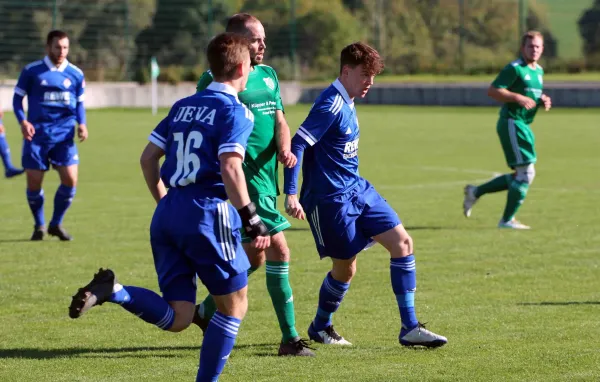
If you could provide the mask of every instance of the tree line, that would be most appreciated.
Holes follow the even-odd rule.
[[[17,73],[24,63],[37,59],[43,52],[45,34],[55,25],[71,35],[71,60],[83,68],[91,80],[124,80],[149,81],[149,58],[155,56],[161,67],[160,80],[172,82],[197,80],[206,67],[204,50],[210,38],[223,30],[228,16],[240,11],[252,13],[265,24],[268,46],[266,62],[277,69],[281,79],[325,79],[337,74],[339,49],[353,41],[362,40],[374,45],[385,59],[387,74],[439,73],[443,74],[464,73],[470,74],[495,72],[518,54],[519,20],[516,0],[296,0],[292,1],[252,0],[57,0],[56,6],[33,6],[19,0],[7,0],[0,3],[0,73]],[[557,39],[548,24],[544,8],[529,0],[525,28],[541,30],[545,37],[545,66],[551,70],[572,72],[600,69],[600,0],[595,0],[590,8],[581,15],[577,25],[585,45],[580,59],[568,61],[560,58]]]

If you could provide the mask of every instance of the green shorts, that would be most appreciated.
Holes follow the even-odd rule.
[[[277,197],[275,196],[251,195],[251,200],[256,204],[257,212],[266,226],[269,233],[272,236],[292,226],[287,219],[281,214],[277,208]],[[247,243],[252,240],[242,231],[242,242]]]
[[[537,159],[535,148],[535,136],[528,124],[518,120],[500,118],[497,123],[497,131],[508,166],[512,168],[519,166],[524,166],[536,163]]]

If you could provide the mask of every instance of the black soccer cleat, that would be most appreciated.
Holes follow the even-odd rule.
[[[58,237],[61,241],[70,241],[73,239],[72,237],[62,226],[58,225],[50,225],[48,228],[47,233],[50,235]]]
[[[69,307],[69,316],[74,319],[79,317],[92,307],[97,305],[101,305],[109,300],[113,291],[114,284],[118,282],[117,281],[113,271],[109,269],[104,269],[100,268],[98,273],[95,274],[91,282],[82,288],[72,297],[72,301]]]
[[[44,238],[46,234],[45,227],[43,226],[36,226],[35,225],[34,230],[30,239],[32,241],[42,241]]]
[[[199,309],[200,305],[196,305],[195,307],[194,316],[192,322],[193,323],[200,327],[203,333],[205,333],[207,329],[210,319],[205,318],[200,315],[199,313]]]
[[[292,339],[287,342],[281,342],[278,353],[279,356],[298,356],[315,357],[315,352],[311,351],[316,349],[309,347],[309,341],[305,340],[298,336]]]

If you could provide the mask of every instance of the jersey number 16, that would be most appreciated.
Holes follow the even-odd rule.
[[[203,138],[202,134],[197,131],[191,131],[188,136],[186,141],[184,143],[184,133],[178,132],[173,134],[174,140],[177,144],[177,150],[176,154],[177,160],[177,169],[173,176],[171,177],[169,182],[172,187],[181,186],[185,186],[191,183],[194,183],[197,174],[200,168],[200,158],[195,154],[189,151],[200,148]]]

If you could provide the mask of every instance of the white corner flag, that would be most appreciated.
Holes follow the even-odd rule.
[[[151,87],[152,107],[152,114],[155,115],[157,114],[158,104],[158,98],[157,79],[160,73],[160,69],[157,62],[156,58],[152,55],[150,62]]]

